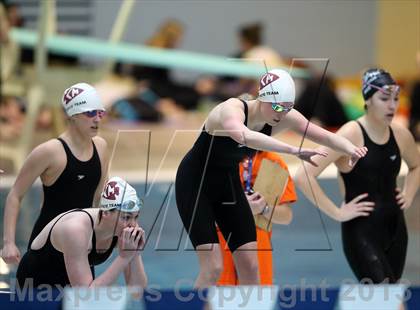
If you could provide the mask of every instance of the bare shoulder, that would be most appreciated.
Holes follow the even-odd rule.
[[[92,230],[92,224],[91,220],[90,215],[87,214],[88,211],[74,211],[69,214],[66,214],[66,216],[60,220],[60,225],[62,229],[68,232],[74,232],[76,233],[82,229],[82,231]]]
[[[413,136],[409,130],[405,127],[399,124],[396,124],[392,123],[391,126],[395,139],[401,152],[403,153],[408,150],[412,148],[414,152],[417,149],[415,141]]]
[[[99,146],[103,147],[102,146],[106,147],[107,145],[107,143],[105,139],[99,136],[95,136],[94,138],[93,136],[93,140],[95,144],[95,145]]]
[[[219,104],[219,107],[224,108],[230,108],[232,107],[237,108],[241,108],[243,111],[243,104],[241,100],[237,98],[229,98],[229,99]]]
[[[45,161],[55,158],[58,155],[62,155],[62,152],[64,152],[62,145],[59,140],[55,139],[51,139],[35,147],[31,152],[29,157],[35,157],[37,158],[42,157],[44,162]]]
[[[243,121],[245,117],[244,106],[243,102],[237,98],[231,98],[220,104],[220,106],[219,115],[222,121],[225,119],[235,118],[243,122]]]
[[[357,123],[356,121],[350,121],[341,126],[337,132],[337,134],[344,135],[350,135],[354,134],[355,131],[357,131],[361,132],[360,127]]]
[[[88,216],[82,212],[75,212],[67,218],[62,219],[55,225],[54,230],[52,236],[52,240],[58,248],[62,250],[66,248],[80,248],[84,248],[88,249],[89,243],[91,238],[92,228],[90,220]]]
[[[363,143],[363,135],[360,127],[357,123],[356,121],[349,121],[340,127],[340,129],[335,133],[346,138],[352,142],[353,144],[361,146]]]
[[[392,132],[393,130],[394,135],[398,142],[401,139],[407,140],[408,139],[413,138],[413,137],[410,131],[405,127],[401,125],[396,123],[392,123],[391,126]]]
[[[106,140],[103,138],[99,136],[95,136],[94,138],[93,136],[93,141],[96,147],[102,151],[104,151],[106,150],[108,145]]]
[[[302,115],[302,113],[295,109],[292,109],[290,112],[285,115],[282,121],[285,123],[286,122],[290,123],[294,123],[299,120],[303,120],[306,124],[308,120]]]
[[[239,99],[235,98],[231,98],[216,106],[210,113],[207,120],[206,128],[210,130],[215,129],[221,129],[220,126],[225,120],[234,118],[243,121],[244,117],[243,107],[243,103]]]

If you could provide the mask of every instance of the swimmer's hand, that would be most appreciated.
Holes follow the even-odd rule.
[[[348,203],[343,202],[339,210],[339,214],[337,220],[341,222],[349,221],[357,217],[364,216],[369,216],[374,209],[373,207],[375,204],[374,202],[364,201],[360,201],[368,196],[367,192],[356,197]]]
[[[3,248],[0,251],[0,255],[6,264],[19,264],[21,257],[21,256],[20,252],[15,243],[5,243]]]
[[[137,226],[138,227],[128,227],[124,228],[119,238],[118,243],[119,251],[119,255],[123,258],[131,260],[136,254],[141,244],[144,244],[143,239],[144,232],[141,228]]]
[[[400,188],[397,188],[395,189],[396,193],[396,197],[397,203],[402,211],[409,208],[411,204],[410,203],[406,201],[404,194],[402,193]]]
[[[368,151],[367,147],[363,147],[354,147],[353,149],[350,153],[349,166],[352,167],[356,164],[358,160],[366,155]]]
[[[134,237],[136,241],[137,239],[138,241],[138,245],[137,249],[141,249],[144,247],[145,243],[145,234],[144,229],[137,225],[132,232],[132,237]]]
[[[312,159],[313,156],[318,155],[325,157],[329,154],[325,151],[318,150],[314,149],[310,149],[302,148],[298,150],[298,151],[295,155],[302,160],[306,161],[313,165],[313,166],[318,167],[318,166]]]

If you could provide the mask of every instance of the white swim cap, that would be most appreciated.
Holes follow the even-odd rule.
[[[124,212],[137,212],[141,209],[142,204],[137,196],[136,190],[124,180],[119,177],[113,177],[108,180],[102,193],[100,203],[100,209],[107,210],[118,209]]]
[[[95,88],[90,85],[86,83],[79,83],[74,85],[73,85],[65,90],[62,99],[62,104],[68,116],[72,116],[76,114],[94,110],[100,110],[105,111],[101,100]]]
[[[258,98],[260,101],[267,102],[275,103],[284,102],[295,102],[295,85],[293,80],[289,73],[283,70],[279,69],[273,69],[268,72],[261,77],[260,82],[259,94]]]

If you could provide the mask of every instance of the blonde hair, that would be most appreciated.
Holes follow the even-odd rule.
[[[178,21],[174,19],[171,19],[161,24],[157,31],[146,43],[146,45],[159,48],[174,48],[177,42],[182,36],[184,32],[184,28],[182,24]]]

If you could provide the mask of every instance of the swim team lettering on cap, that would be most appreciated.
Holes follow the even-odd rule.
[[[293,80],[289,73],[283,70],[279,69],[273,69],[268,72],[261,77],[260,82],[260,87],[259,92],[258,99],[263,102],[277,103],[282,102],[295,102],[295,85]]]
[[[73,85],[65,90],[62,99],[62,105],[66,113],[70,117],[74,115],[89,111],[98,110],[105,111],[101,100],[95,88],[87,83],[80,83]]]
[[[123,212],[138,212],[142,206],[142,204],[137,196],[135,189],[124,180],[118,177],[112,177],[106,184],[102,193],[100,204],[100,209],[107,210],[118,209]]]

